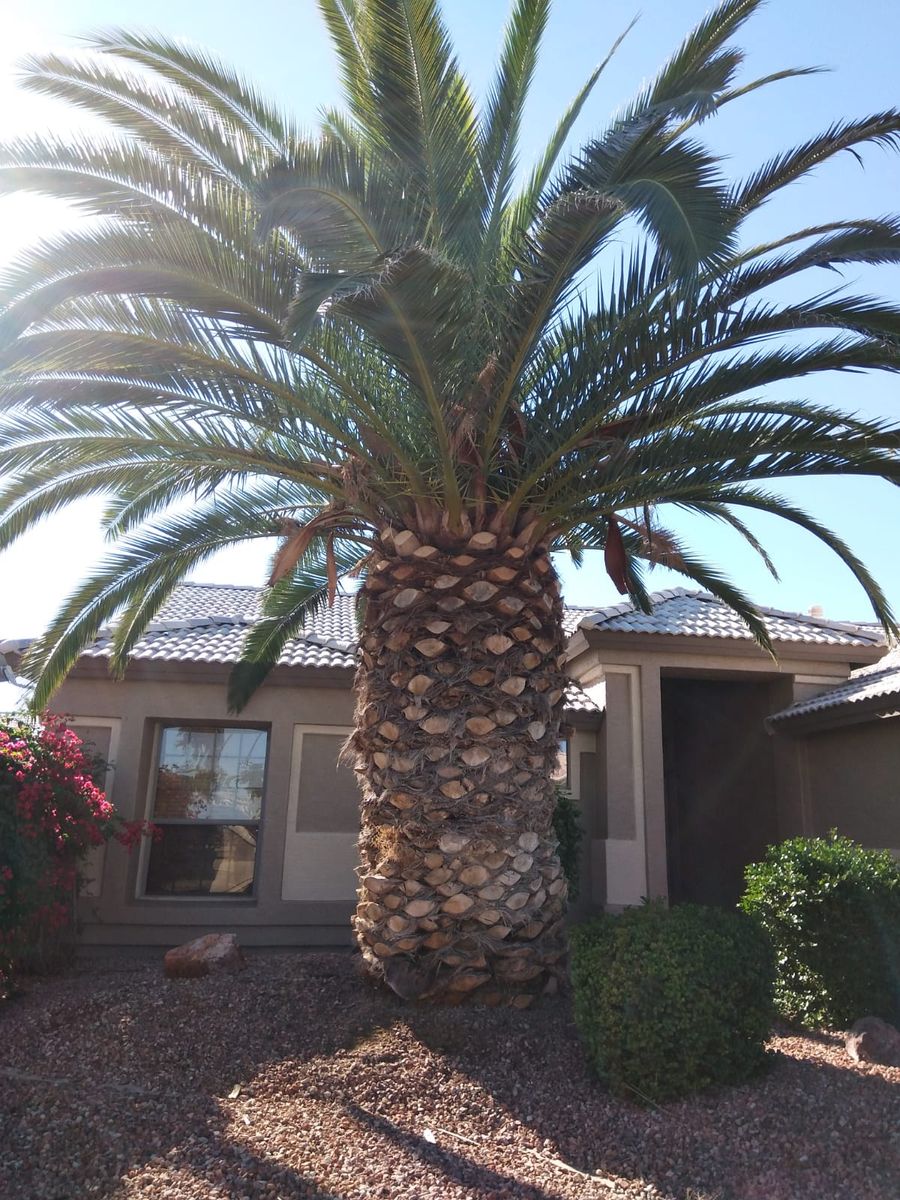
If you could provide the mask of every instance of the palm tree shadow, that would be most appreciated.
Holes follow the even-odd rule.
[[[859,1195],[895,1200],[900,1173],[900,1141],[886,1132],[900,1127],[900,1085],[882,1074],[834,1065],[820,1058],[796,1059],[782,1052],[771,1054],[768,1070],[743,1086],[714,1089],[685,1101],[646,1107],[613,1097],[588,1071],[566,1000],[558,998],[526,1013],[492,1010],[488,1019],[473,1019],[465,1009],[417,1010],[407,1018],[417,1037],[455,1069],[479,1084],[499,1107],[525,1126],[563,1162],[601,1179],[612,1176],[655,1185],[663,1195],[724,1195],[756,1200],[837,1200],[828,1191],[827,1179],[860,1179]],[[817,1043],[832,1048],[836,1038],[825,1034]],[[790,1111],[790,1134],[785,1136],[785,1111]]]
[[[409,1132],[385,1117],[372,1113],[352,1101],[344,1105],[344,1110],[362,1126],[385,1137],[400,1149],[412,1155],[426,1165],[440,1171],[451,1181],[465,1187],[504,1194],[511,1192],[520,1200],[564,1200],[559,1194],[526,1184],[514,1176],[503,1174],[477,1163],[472,1159],[445,1146],[429,1142],[423,1137]]]
[[[143,1178],[143,1194],[153,1195],[175,1176],[238,1196],[257,1195],[257,1182],[273,1183],[283,1200],[343,1200],[311,1175],[251,1145],[234,1132],[234,1113],[224,1101],[235,1085],[251,1081],[273,1063],[288,1063],[300,1074],[307,1061],[350,1047],[395,1019],[389,998],[360,986],[337,1012],[316,1000],[341,984],[346,994],[348,963],[339,954],[254,961],[239,977],[169,983],[162,980],[158,953],[104,960],[95,974],[90,960],[63,975],[38,981],[0,1009],[0,1196],[5,1200],[84,1200],[86,1177],[99,1197],[119,1196],[123,1178]],[[297,989],[297,1021],[285,1023],[285,993]],[[191,1045],[169,1034],[181,1021],[191,1027]],[[35,1122],[40,1127],[41,1153],[35,1153]],[[147,1003],[147,982],[159,997]],[[98,1036],[98,1019],[110,1025]],[[52,1114],[52,1122],[39,1119],[42,1112]]]
[[[343,1200],[296,1164],[320,1161],[269,1138],[266,1128],[241,1125],[242,1112],[255,1121],[254,1105],[282,1102],[290,1122],[295,1098],[306,1097],[359,1136],[362,1145],[382,1140],[455,1188],[541,1200],[560,1200],[551,1185],[529,1185],[517,1170],[523,1144],[545,1146],[547,1156],[602,1180],[583,1180],[585,1195],[604,1195],[602,1178],[612,1176],[654,1185],[665,1196],[726,1195],[745,1200],[835,1200],[821,1180],[855,1178],[867,1200],[895,1200],[900,1146],[883,1132],[900,1126],[900,1087],[878,1072],[831,1065],[822,1058],[775,1056],[769,1073],[742,1088],[724,1089],[662,1108],[643,1108],[611,1097],[589,1074],[565,998],[546,999],[537,1010],[411,1007],[356,980],[346,955],[261,957],[238,979],[165,984],[157,964],[80,980],[71,976],[47,983],[0,1014],[0,1195],[11,1200],[81,1200],[85,1175],[97,1181],[101,1198],[119,1196],[125,1176],[149,1196],[174,1178],[237,1195],[258,1195],[257,1185],[273,1184],[283,1200]],[[470,1127],[466,1114],[455,1115],[452,1088],[438,1096],[428,1118],[458,1132],[459,1143],[437,1130],[438,1144],[396,1122],[354,1085],[354,1073],[365,1058],[369,1082],[382,1058],[388,1071],[402,1071],[404,1051],[413,1038],[438,1058],[439,1076],[464,1075],[482,1092],[485,1119]],[[470,1133],[494,1152],[494,1129],[512,1147],[510,1168],[482,1166],[465,1146]],[[170,1034],[181,1023],[193,1033],[190,1045]],[[87,1031],[104,1021],[105,1037]]]

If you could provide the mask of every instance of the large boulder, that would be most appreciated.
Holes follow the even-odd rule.
[[[164,958],[164,971],[167,978],[194,978],[221,972],[234,972],[245,968],[246,962],[235,934],[208,934],[168,951]]]
[[[900,1067],[900,1031],[890,1024],[877,1017],[869,1016],[856,1021],[847,1035],[845,1044],[848,1055],[855,1062],[866,1062],[895,1067]]]

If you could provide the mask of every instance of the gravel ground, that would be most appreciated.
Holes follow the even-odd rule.
[[[25,993],[0,1009],[0,1196],[5,1200],[84,1200],[89,1197],[153,1200],[217,1200],[264,1197],[274,1200],[475,1200],[617,1200],[896,1200],[900,1191],[900,1070],[848,1064],[839,1037],[775,1037],[771,1069],[759,1082],[648,1111],[611,1099],[586,1073],[564,999],[547,1000],[539,1010],[410,1010],[359,981],[350,955],[259,952],[240,976],[172,982],[163,980],[159,957],[84,959],[65,977],[33,982]]]

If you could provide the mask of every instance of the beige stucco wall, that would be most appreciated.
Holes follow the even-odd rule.
[[[846,680],[853,666],[878,658],[878,649],[784,644],[777,662],[748,641],[596,633],[576,635],[571,645],[569,672],[591,694],[605,697],[606,713],[599,741],[602,815],[592,823],[589,852],[593,904],[615,910],[640,902],[643,897],[668,897],[664,760],[661,713],[661,676],[672,676],[768,680],[772,686],[773,711]],[[796,749],[780,742],[773,746],[779,838],[802,832],[801,781]]]
[[[821,836],[833,828],[869,847],[891,850],[900,856],[900,718],[875,718],[864,723],[827,729],[807,735],[792,742],[800,759],[803,787],[804,833]]]
[[[114,764],[108,783],[111,797],[125,819],[151,816],[157,732],[161,723],[216,722],[264,726],[270,735],[254,897],[161,898],[141,896],[147,850],[129,855],[115,843],[105,849],[105,860],[92,865],[93,882],[81,901],[82,938],[86,943],[171,945],[209,931],[234,931],[245,944],[346,944],[350,937],[349,919],[355,903],[358,819],[354,774],[335,760],[351,728],[354,701],[349,673],[321,687],[308,677],[294,686],[266,684],[237,719],[226,710],[225,676],[209,682],[176,682],[164,677],[113,681],[95,672],[90,678],[71,676],[54,699],[54,709],[68,715],[81,732],[111,723]],[[582,722],[569,737],[570,789],[591,808],[583,820],[588,827],[601,818],[596,809],[597,729]],[[587,852],[578,913],[590,907],[592,886]]]
[[[178,683],[163,678],[116,682],[103,678],[69,678],[54,699],[54,708],[75,718],[107,719],[118,723],[112,798],[123,817],[140,819],[148,815],[149,780],[152,773],[155,735],[159,723],[200,721],[262,724],[269,730],[269,748],[254,897],[242,898],[142,898],[139,894],[142,857],[113,844],[107,848],[100,893],[82,897],[83,940],[89,943],[171,945],[208,931],[237,931],[246,944],[340,944],[349,942],[349,918],[354,900],[354,830],[329,828],[319,837],[305,863],[317,876],[307,887],[296,869],[286,885],[285,859],[291,862],[303,837],[303,821],[297,819],[298,763],[295,756],[297,727],[314,729],[343,738],[352,721],[353,698],[348,675],[333,686],[268,686],[260,689],[237,720],[227,711],[224,677],[214,682]]]
[[[114,845],[107,849],[100,888],[81,899],[85,942],[171,945],[210,930],[236,931],[247,944],[347,944],[355,887],[355,818],[345,780],[327,778],[322,746],[338,746],[352,724],[351,674],[291,676],[266,683],[237,720],[226,711],[226,669],[212,669],[189,681],[173,682],[170,668],[156,664],[115,683],[97,669],[71,676],[56,697],[54,708],[93,724],[109,722],[115,747],[111,795],[126,818],[146,817],[158,723],[199,721],[261,724],[269,731],[269,752],[254,896],[250,898],[154,898],[140,896],[143,861]],[[606,712],[601,724],[577,726],[570,740],[570,784],[581,804],[585,834],[581,899],[573,913],[577,917],[596,907],[617,908],[668,893],[661,696],[662,674],[769,679],[777,708],[845,679],[853,665],[832,648],[786,653],[776,665],[749,643],[710,645],[688,638],[613,638],[592,645],[578,636],[569,671]],[[789,836],[810,826],[809,772],[790,738],[773,740],[780,835]],[[823,759],[816,769],[827,780],[814,820],[827,829],[848,787]],[[878,788],[883,788],[900,765],[888,730],[879,735],[878,762]],[[862,805],[853,828],[874,829],[885,815]],[[315,747],[315,771],[303,776],[304,742]],[[841,749],[833,743],[836,762],[855,752],[851,740]]]

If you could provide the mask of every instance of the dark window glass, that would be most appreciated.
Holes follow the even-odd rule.
[[[161,825],[161,838],[151,845],[146,891],[153,895],[216,895],[245,896],[252,893],[258,829],[253,826],[205,824]]]
[[[145,889],[147,895],[250,895],[253,890],[257,837],[263,797],[267,736],[264,730],[213,726],[166,726],[161,733],[153,816],[161,837],[151,846]]]

